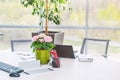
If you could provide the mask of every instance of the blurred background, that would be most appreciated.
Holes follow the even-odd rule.
[[[112,57],[118,59],[120,58],[120,14],[120,1],[118,0],[71,0],[71,4],[72,10],[71,12],[67,11],[63,13],[62,18],[62,23],[59,25],[49,24],[49,30],[56,31],[61,31],[65,33],[64,40],[64,44],[73,45],[74,49],[76,50],[80,50],[82,42],[84,37],[94,38],[103,39],[109,39],[110,41],[109,49],[108,50],[108,54]],[[27,8],[23,7],[23,6],[20,2],[20,0],[0,0],[0,51],[11,51],[10,44],[10,40],[13,39],[31,39],[32,37],[31,33],[34,32],[36,32],[40,30],[43,30],[43,27],[39,26],[39,20],[40,22],[39,16],[33,16],[31,13],[32,9],[31,7]]]

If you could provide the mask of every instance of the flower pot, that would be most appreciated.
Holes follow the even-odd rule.
[[[46,50],[41,50],[37,49],[36,52],[36,60],[40,60],[40,64],[48,64],[50,57],[50,51]]]

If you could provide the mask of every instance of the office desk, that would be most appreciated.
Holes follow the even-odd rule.
[[[22,72],[21,77],[17,78],[10,77],[8,76],[9,74],[5,72],[1,71],[0,72],[0,80],[120,80],[120,63],[118,62],[111,61],[108,57],[108,59],[106,59],[102,57],[100,58],[94,58],[94,61],[92,62],[79,62],[78,60],[74,59],[68,59],[62,58],[61,61],[61,67],[59,68],[57,68],[53,71],[46,72],[44,73],[40,73],[29,75],[23,74]],[[3,61],[9,63],[13,65],[18,65],[17,62],[21,60],[16,57],[18,56],[12,55],[15,53],[0,53],[0,61]]]

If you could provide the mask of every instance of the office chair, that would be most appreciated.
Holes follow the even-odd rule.
[[[108,54],[108,50],[109,42],[111,40],[98,39],[88,38],[84,38],[83,41],[82,46],[80,52],[80,54],[87,54],[88,53],[88,49],[90,54],[91,53],[94,53],[94,51],[98,53],[100,53],[101,52],[104,57],[107,58]],[[94,49],[90,49],[89,51],[89,48],[93,48]],[[102,50],[103,50],[103,51],[102,52]]]
[[[14,51],[17,52],[18,51],[19,52],[23,51],[21,52],[26,51],[32,51],[32,49],[30,49],[30,46],[32,41],[30,40],[11,40],[11,51],[14,52]]]
[[[56,33],[54,39],[54,44],[61,45],[63,44],[64,36],[64,32],[60,32],[62,33]]]

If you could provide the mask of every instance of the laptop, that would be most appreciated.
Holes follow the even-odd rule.
[[[58,57],[67,58],[73,58],[74,59],[75,58],[73,49],[72,45],[56,45],[55,49],[58,55]]]

